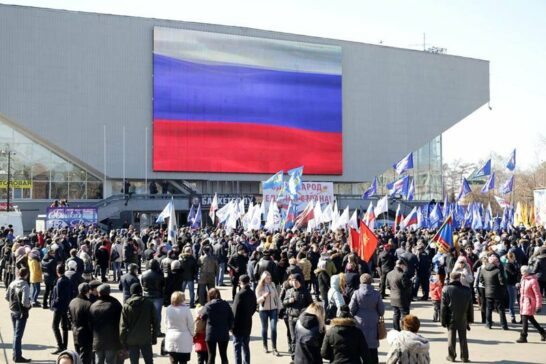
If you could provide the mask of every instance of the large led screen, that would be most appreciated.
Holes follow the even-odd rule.
[[[155,171],[269,173],[302,165],[306,174],[342,174],[342,84],[341,47],[335,46],[177,29],[155,27],[154,32],[154,129],[153,163]]]

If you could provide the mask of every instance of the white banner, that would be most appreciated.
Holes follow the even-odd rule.
[[[297,199],[295,202],[298,212],[304,210],[310,200],[319,201],[322,206],[326,205],[334,202],[333,182],[302,182],[301,190],[300,188]],[[273,189],[264,189],[263,194],[263,204],[268,208],[270,203],[277,200],[280,191],[280,187]],[[280,209],[286,209],[289,201],[288,196],[278,201]]]
[[[534,201],[535,225],[546,225],[546,189],[542,189],[540,190],[534,190]]]

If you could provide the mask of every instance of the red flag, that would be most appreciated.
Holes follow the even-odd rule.
[[[357,253],[358,254],[359,253],[360,239],[360,235],[358,231],[356,229],[350,228],[349,240],[349,244],[352,251]]]
[[[360,223],[360,235],[358,251],[359,255],[364,261],[369,262],[375,251],[377,247],[378,243],[378,239],[375,235],[362,220]]]

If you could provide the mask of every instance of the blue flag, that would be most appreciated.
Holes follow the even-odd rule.
[[[389,191],[389,196],[396,194],[399,194],[403,196],[407,196],[408,195],[409,185],[409,176],[405,176],[397,180],[387,184],[386,186]]]
[[[491,173],[491,159],[489,159],[478,171],[473,174],[472,178],[478,178],[486,176],[489,176]]]
[[[487,181],[482,188],[481,191],[482,194],[487,193],[495,188],[495,173],[492,173]]]
[[[432,228],[438,228],[443,220],[442,212],[438,203],[436,204],[435,204],[431,211],[429,216],[430,226]]]
[[[412,178],[409,186],[408,191],[406,198],[409,201],[413,201],[415,192],[415,189],[414,178]]]
[[[457,197],[457,201],[458,201],[463,198],[470,193],[471,193],[471,189],[466,178],[463,177],[462,180],[461,188]]]
[[[484,224],[483,228],[490,231],[491,230],[493,229],[493,220],[492,213],[491,204],[489,204],[488,207],[485,212],[484,219]]]
[[[195,219],[196,214],[193,203],[188,214],[187,221],[188,225],[192,225]]]
[[[506,168],[511,171],[515,171],[514,170],[516,167],[516,149],[514,149],[510,156],[508,162],[507,160]]]
[[[362,199],[368,199],[373,196],[377,194],[377,177],[374,177],[373,181],[371,185],[364,193],[362,197]]]
[[[396,171],[398,174],[402,174],[405,171],[413,168],[413,153],[411,152],[401,160],[397,163],[393,165],[393,167]]]
[[[513,188],[514,175],[513,177],[513,175],[500,187],[499,192],[502,194],[507,194],[512,192]]]
[[[202,217],[201,208],[201,204],[199,204],[196,213],[195,211],[195,215],[191,224],[191,227],[195,229],[200,228],[202,224]],[[193,204],[192,207],[193,209]]]
[[[478,230],[483,229],[483,225],[482,218],[480,212],[479,206],[475,205],[474,205],[472,213],[472,219],[471,226],[473,230]]]
[[[439,248],[445,252],[448,252],[454,246],[453,237],[453,231],[452,224],[453,220],[451,215],[447,217],[447,218],[440,228],[436,234],[431,240],[432,242],[436,242]]]
[[[297,198],[298,192],[300,190],[302,183],[303,166],[289,170],[287,173],[289,176],[288,187],[288,191],[290,195],[291,198],[293,199]]]
[[[263,189],[273,189],[277,187],[281,187],[283,184],[283,169],[275,174],[267,180],[262,182],[262,185]]]

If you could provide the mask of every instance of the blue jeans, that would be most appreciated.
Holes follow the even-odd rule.
[[[117,364],[117,351],[115,350],[107,350],[105,351],[99,351],[95,352],[95,364]]]
[[[144,345],[140,346],[128,346],[130,363],[133,364],[139,364],[140,354],[141,352],[145,364],[152,364],[153,362],[153,355],[152,346],[150,345]]]
[[[20,314],[11,312],[11,316],[13,329],[14,334],[13,335],[12,350],[13,348],[13,358],[14,360],[18,359],[22,357],[22,339],[26,325],[27,317],[23,318],[20,318]]]
[[[276,309],[274,310],[267,310],[259,311],[259,314],[262,328],[261,332],[262,338],[264,345],[267,345],[268,331],[268,327],[269,321],[271,324],[271,338],[273,349],[277,349],[277,327],[278,313]]]
[[[218,275],[216,278],[216,286],[221,286],[225,285],[223,283],[226,266],[226,263],[219,263],[218,266]]]
[[[31,283],[31,302],[34,304],[38,302],[38,298],[41,288],[41,283]]]
[[[507,289],[509,298],[509,310],[512,318],[515,318],[516,313],[515,310],[515,302],[517,297],[515,285],[507,285]]]
[[[250,353],[249,344],[250,336],[233,336],[234,349],[235,359],[235,364],[250,364]]]
[[[164,301],[163,298],[153,298],[151,299],[155,308],[156,316],[157,319],[159,332],[161,332],[161,316],[163,304]]]
[[[194,280],[189,280],[191,281],[184,281],[182,282],[182,286],[181,288],[183,293],[186,289],[186,287],[188,287],[190,300],[190,306],[194,306],[195,304],[195,297]]]
[[[119,280],[121,277],[122,273],[121,266],[121,262],[114,262],[116,261],[112,262],[113,277],[115,281]]]

